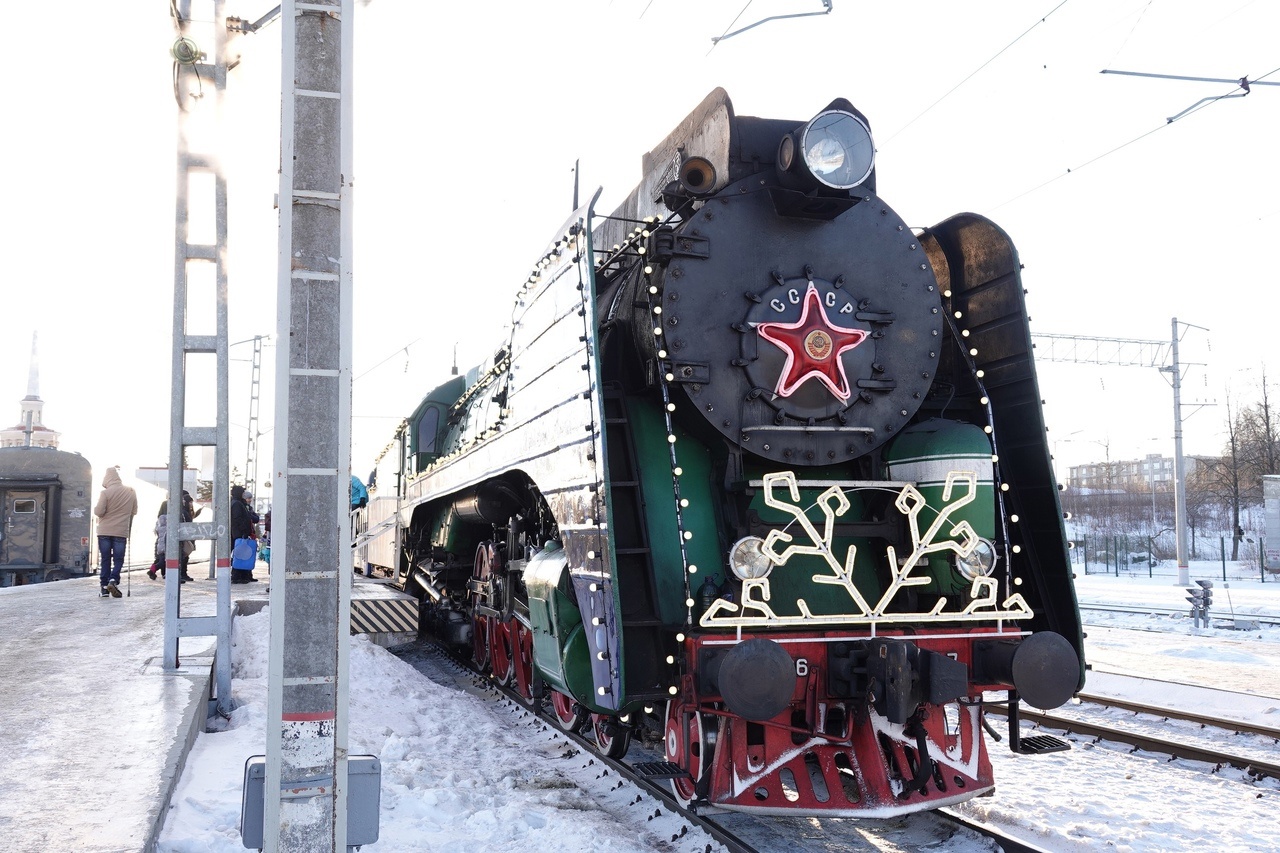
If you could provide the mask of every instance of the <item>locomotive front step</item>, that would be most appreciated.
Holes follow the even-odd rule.
[[[1051,735],[1033,735],[1020,737],[1017,751],[1021,754],[1032,755],[1071,750],[1071,743]]]
[[[691,775],[673,762],[660,761],[662,762],[643,762],[630,765],[632,770],[640,778],[649,780],[692,779]]]

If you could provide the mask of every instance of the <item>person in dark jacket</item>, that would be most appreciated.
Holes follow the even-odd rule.
[[[238,485],[231,487],[230,520],[230,536],[233,548],[237,540],[244,539],[254,540],[255,544],[254,550],[256,555],[256,531],[254,526],[252,510],[246,499],[246,493],[243,486]],[[258,580],[252,576],[252,569],[239,569],[233,568],[231,574],[231,583],[249,583]]]

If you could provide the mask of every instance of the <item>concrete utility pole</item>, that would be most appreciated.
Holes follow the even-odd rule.
[[[1171,374],[1173,391],[1175,488],[1175,518],[1178,571],[1178,585],[1187,585],[1189,577],[1186,516],[1185,463],[1182,444],[1181,388],[1181,368],[1178,352],[1179,324],[1177,318],[1172,318],[1172,342],[1131,339],[1114,339],[1052,334],[1032,334],[1037,360],[1106,365],[1156,367],[1163,373]],[[1168,347],[1170,365],[1159,366]],[[1154,482],[1153,478],[1153,512],[1154,516]]]
[[[347,838],[348,742],[348,662],[351,568],[349,529],[351,375],[351,154],[352,0],[289,1],[282,4],[281,162],[272,557],[270,569],[271,622],[267,736],[264,784],[264,850],[269,851],[345,851]]]
[[[1178,322],[1176,316],[1172,321],[1171,365],[1160,370],[1170,373],[1173,388],[1175,457],[1175,505],[1178,575],[1177,584],[1182,585],[1189,583],[1189,572],[1186,515],[1185,476],[1185,460],[1183,455],[1182,438],[1181,399],[1180,395],[1181,383],[1178,355]]]

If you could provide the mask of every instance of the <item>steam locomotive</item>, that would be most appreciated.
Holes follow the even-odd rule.
[[[377,462],[361,522],[363,560],[421,599],[421,626],[465,649],[485,671],[615,758],[647,732],[666,760],[636,763],[637,772],[667,780],[682,803],[762,813],[881,817],[957,803],[995,788],[982,730],[992,704],[1007,705],[1012,746],[1023,753],[1060,747],[1017,737],[1018,703],[1056,708],[1084,685],[1082,634],[1034,368],[1017,254],[1006,233],[979,215],[961,214],[923,231],[908,227],[877,195],[873,141],[867,117],[841,98],[805,122],[737,116],[725,91],[715,90],[643,162],[643,181],[612,215],[596,213],[598,194],[570,216],[515,294],[509,336],[485,364],[430,391]]]

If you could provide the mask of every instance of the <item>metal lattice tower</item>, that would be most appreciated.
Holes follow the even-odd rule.
[[[223,0],[180,0],[170,6],[178,37],[172,48],[174,63],[174,94],[177,101],[177,160],[171,414],[169,449],[164,644],[164,668],[171,670],[178,668],[179,637],[216,635],[216,696],[218,711],[230,713],[230,592],[228,567],[228,425],[226,418],[228,395],[227,283],[227,190],[210,129],[219,123],[226,84],[226,29],[218,24],[223,20]],[[216,616],[181,616],[180,551],[183,542],[198,539],[211,540],[210,575],[217,575]],[[183,478],[187,447],[215,447],[213,521],[181,523]],[[216,362],[216,388],[188,389],[187,372],[191,362],[211,357]],[[214,424],[190,425],[187,421],[192,390],[212,404]],[[206,315],[192,316],[193,293],[210,300],[214,327],[196,335],[192,330]],[[192,240],[192,220],[213,223],[213,234],[204,242]]]
[[[1160,368],[1166,361],[1171,344],[1167,341],[1115,338],[1104,338],[1069,335],[1032,333],[1032,339],[1036,347],[1036,358],[1040,360],[1086,364],[1150,367]]]
[[[258,497],[257,451],[260,434],[259,414],[260,398],[260,383],[262,352],[262,336],[255,336],[253,342],[250,384],[249,419],[247,434],[247,443],[244,482],[248,491]]]

